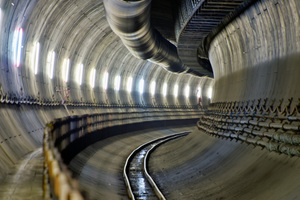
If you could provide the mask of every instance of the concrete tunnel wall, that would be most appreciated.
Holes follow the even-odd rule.
[[[300,51],[300,20],[299,15],[300,11],[300,1],[296,0],[284,1],[272,0],[270,1],[259,1],[256,3],[244,13],[231,22],[227,27],[218,34],[211,44],[209,51],[209,57],[212,64],[215,78],[213,102],[240,101],[257,99],[262,98],[274,99],[278,100],[283,98],[286,103],[288,99],[293,97],[292,107],[299,103],[300,93],[300,84],[299,80],[300,70],[300,59],[299,55]]]
[[[101,1],[48,1],[44,0],[36,1],[23,0],[13,1],[0,0],[0,66],[1,95],[10,99],[43,99],[51,101],[59,101],[60,97],[56,89],[71,89],[69,102],[94,102],[113,104],[135,104],[180,105],[195,104],[197,100],[195,91],[200,87],[203,95],[207,97],[207,90],[213,83],[212,79],[195,77],[188,75],[179,75],[169,73],[152,63],[139,60],[131,55],[116,36],[110,29],[105,18],[105,12]],[[213,102],[240,101],[261,98],[299,98],[299,82],[298,78],[300,74],[298,64],[300,47],[299,40],[299,14],[300,6],[298,0],[265,1],[259,1],[225,28],[213,41],[209,53],[209,57],[213,67],[215,79]],[[41,145],[43,126],[50,120],[68,115],[63,106],[49,106],[0,103],[0,143],[0,182],[18,160],[27,153]],[[121,74],[123,81],[132,76],[134,81],[131,94],[126,91],[126,83],[122,84],[119,92],[114,91],[114,80],[109,78],[108,89],[103,90],[101,81],[106,70],[111,78]],[[24,31],[21,66],[18,68],[14,66],[13,55],[14,31],[21,27]],[[34,44],[38,40],[41,46],[39,72],[35,76],[32,60]],[[49,65],[49,52],[54,50],[57,56],[54,78],[50,80],[47,65]],[[167,80],[170,92],[177,82],[180,89],[178,99],[171,94],[165,97],[161,94],[162,86]],[[81,114],[103,112],[102,108],[80,107],[72,107],[73,114]],[[62,66],[65,58],[70,58],[70,71],[68,84],[63,81]],[[94,66],[97,70],[95,88],[91,88],[89,80],[91,70]],[[81,87],[78,83],[77,71],[80,63],[84,64],[83,82]],[[156,88],[159,92],[155,97],[155,102],[149,91],[149,86],[152,80],[156,80]],[[138,82],[143,76],[145,80],[145,91],[142,96],[138,91]],[[184,88],[187,83],[191,86],[190,98],[186,99],[184,95]],[[195,140],[202,140],[202,137],[191,138]],[[184,152],[193,151],[192,147]],[[251,151],[245,151],[246,156]],[[231,144],[226,142],[226,146]]]
[[[293,98],[291,108],[299,104],[300,90],[300,0],[262,0],[257,2],[229,24],[215,38],[212,42],[209,51],[209,57],[213,67],[215,80],[214,85],[212,102],[228,102],[253,100],[261,98],[275,99],[275,105],[279,103],[279,99],[284,99],[283,104],[287,104],[289,98]],[[227,140],[207,135],[201,131],[195,130],[192,134],[181,140],[171,142],[158,148],[150,159],[150,172],[168,199],[212,199],[299,199],[299,157],[293,157],[268,151],[233,139]],[[298,130],[293,134],[299,134]]]
[[[55,90],[71,90],[67,102],[85,105],[79,107],[69,106],[70,114],[87,114],[103,112],[112,112],[120,109],[106,108],[95,108],[86,105],[94,103],[111,105],[115,104],[128,105],[153,105],[170,106],[177,105],[181,106],[197,104],[197,91],[200,87],[203,98],[207,98],[207,92],[214,80],[207,78],[201,78],[184,74],[171,74],[155,64],[137,59],[129,53],[120,40],[111,30],[105,18],[105,12],[102,1],[97,0],[87,1],[64,1],[0,0],[0,87],[1,102],[0,107],[0,183],[4,178],[12,166],[26,154],[41,146],[44,125],[52,119],[68,116],[68,111],[61,105],[46,106],[41,102],[55,103],[60,102],[66,93],[60,93]],[[20,66],[16,68],[14,57],[15,52],[16,34],[21,27],[23,31]],[[37,74],[35,74],[34,63],[34,46],[36,42],[40,42],[39,66]],[[70,58],[70,66],[68,82],[63,80],[63,66],[66,58]],[[55,66],[53,78],[50,79],[51,52],[55,50]],[[118,74],[122,77],[120,91],[114,91],[114,79]],[[104,91],[102,82],[103,75],[106,70],[109,74],[108,88]],[[90,84],[90,75],[93,68],[96,68],[96,79],[94,89]],[[84,65],[82,84],[78,83],[78,72],[80,62]],[[140,95],[138,83],[141,78],[145,79],[144,94]],[[127,91],[127,77],[133,77],[132,89],[131,93]],[[156,95],[150,94],[150,85],[152,81],[156,81]],[[168,83],[168,92],[166,96],[162,95],[163,83]],[[185,98],[184,91],[187,84],[190,88],[189,98]],[[174,97],[173,92],[176,83],[179,87],[178,97]]]

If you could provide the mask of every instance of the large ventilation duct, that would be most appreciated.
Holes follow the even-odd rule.
[[[150,19],[150,8],[151,0],[135,0],[130,1],[120,0],[104,0],[104,4],[108,22],[113,31],[120,37],[124,44],[135,57],[153,62],[162,66],[169,71],[178,73],[183,72],[191,73],[197,75],[201,75],[195,73],[186,66],[182,62],[178,56],[177,49],[174,45],[167,40],[155,29],[151,26]]]

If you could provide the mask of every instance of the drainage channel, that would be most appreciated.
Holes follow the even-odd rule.
[[[162,193],[157,186],[149,174],[147,170],[147,165],[148,157],[152,150],[163,143],[167,142],[174,139],[188,135],[191,132],[182,132],[163,137],[153,140],[142,145],[135,149],[128,157],[125,164],[123,174],[128,194],[130,199],[166,199]]]

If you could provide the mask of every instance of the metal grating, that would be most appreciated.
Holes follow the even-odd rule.
[[[184,3],[184,9],[181,9],[181,17],[179,17],[179,23],[177,23],[177,31],[178,53],[182,61],[187,64],[190,68],[203,74],[207,76],[213,77],[212,69],[208,60],[207,50],[210,42],[217,33],[227,24],[251,4],[257,0],[207,0],[203,2],[203,0],[191,0],[190,3]],[[190,8],[187,6],[192,5]],[[198,9],[196,8],[198,5]]]

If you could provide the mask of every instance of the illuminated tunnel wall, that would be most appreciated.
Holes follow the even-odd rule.
[[[259,1],[234,20],[212,41],[209,51],[209,58],[213,68],[215,79],[197,77],[185,74],[173,74],[166,71],[156,64],[137,59],[124,47],[121,41],[111,30],[106,20],[104,7],[101,0],[50,1],[46,0],[0,0],[0,82],[1,88],[0,119],[0,182],[12,166],[24,155],[41,145],[45,123],[55,118],[67,116],[68,113],[62,105],[45,106],[40,102],[59,103],[66,93],[56,90],[70,90],[67,102],[83,106],[69,107],[71,114],[83,114],[107,111],[112,111],[116,108],[105,108],[86,106],[95,103],[101,105],[136,105],[140,106],[151,105],[169,106],[178,105],[196,105],[200,90],[204,101],[211,97],[210,89],[213,85],[212,102],[221,102],[251,100],[261,98],[282,99],[286,102],[293,97],[293,105],[297,104],[300,97],[299,82],[300,22],[299,18],[300,4],[299,0],[271,0]],[[142,82],[144,83],[143,92],[140,91]],[[155,87],[155,94],[151,93]],[[80,72],[82,67],[82,77]]]
[[[209,86],[211,79],[197,77],[189,75],[169,73],[153,63],[138,60],[129,53],[118,38],[111,30],[106,21],[104,8],[101,1],[75,2],[68,1],[64,2],[32,1],[19,1],[13,5],[10,1],[3,1],[1,5],[2,43],[2,68],[6,69],[1,78],[2,92],[21,98],[28,96],[35,97],[39,96],[44,99],[59,98],[56,90],[71,89],[70,100],[75,101],[93,101],[114,104],[118,103],[125,104],[151,104],[154,97],[158,104],[178,105],[193,104],[197,103],[197,89],[201,88],[205,97],[205,85]],[[155,96],[149,94],[151,80],[156,81]],[[115,90],[115,76],[120,76],[120,91]],[[131,92],[128,92],[127,82],[129,77],[133,77]],[[178,98],[174,97],[173,88],[176,84],[180,85],[178,93]],[[139,83],[140,79],[144,79],[143,95],[140,95]],[[167,95],[161,95],[164,82],[168,84]],[[189,98],[184,98],[186,85],[190,88]],[[108,82],[104,81],[106,72],[108,72]],[[21,31],[23,38],[19,37]]]
[[[106,20],[104,7],[102,1],[98,0],[57,1],[7,0],[0,0],[0,63],[1,71],[0,76],[1,96],[0,113],[1,117],[0,124],[0,182],[10,168],[24,155],[41,145],[44,125],[51,120],[68,115],[67,111],[60,103],[62,98],[66,97],[67,91],[56,91],[60,90],[71,90],[65,101],[78,106],[69,107],[70,114],[86,114],[106,111],[109,112],[115,109],[86,106],[91,104],[104,105],[167,106],[176,106],[197,105],[199,95],[208,100],[207,93],[213,82],[211,78],[202,78],[186,74],[176,74],[168,72],[156,64],[137,59],[125,48],[121,41],[111,30]],[[144,80],[142,89],[140,80]]]
[[[234,20],[215,38],[210,47],[209,53],[209,57],[212,64],[215,78],[213,101],[217,102],[236,101],[241,101],[259,99],[276,99],[277,103],[279,99],[284,99],[284,104],[287,104],[288,99],[293,98],[292,107],[299,103],[300,91],[299,77],[300,73],[299,61],[300,45],[300,30],[299,13],[300,3],[298,0],[284,1],[271,0],[273,1],[260,1]]]

